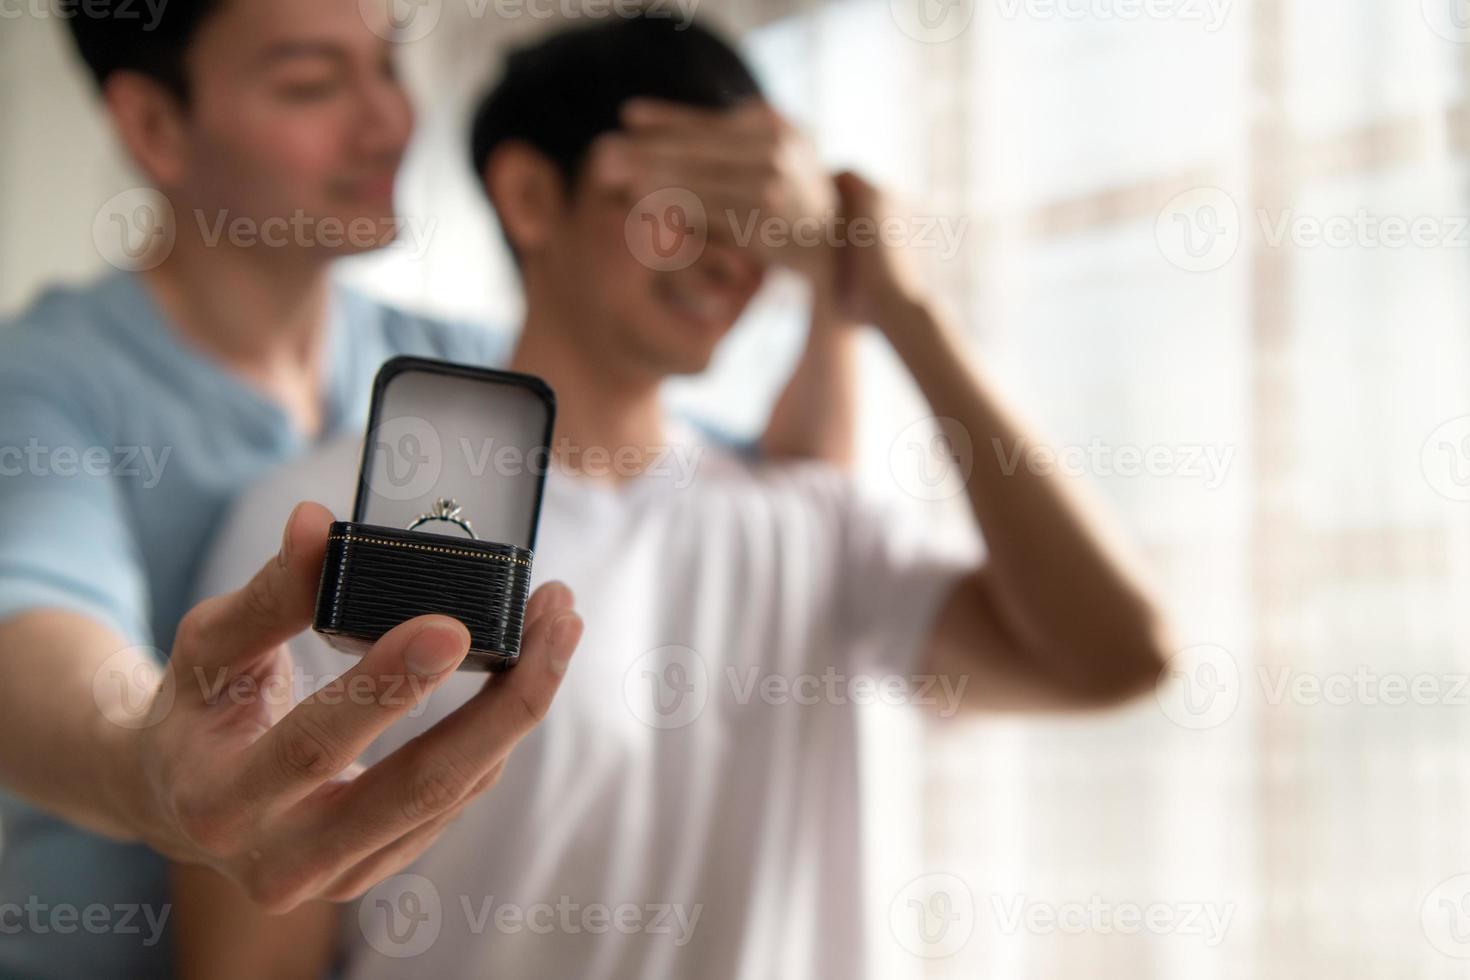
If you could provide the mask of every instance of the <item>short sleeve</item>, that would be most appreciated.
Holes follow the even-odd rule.
[[[380,361],[394,355],[412,355],[500,369],[507,367],[513,354],[514,336],[511,332],[481,324],[436,319],[382,304],[355,292],[347,291],[343,295],[349,317],[358,323],[378,321],[381,332],[382,346],[372,351],[374,374]]]
[[[840,539],[837,549],[840,586],[838,601],[839,626],[860,668],[906,673],[914,667],[944,603],[961,578],[978,567],[984,556],[979,536],[963,518],[928,504],[880,498],[867,493],[849,481],[840,494]]]
[[[508,367],[512,354],[512,337],[507,333],[482,326],[466,324],[450,324],[440,334],[438,356],[448,360],[501,369]]]
[[[99,619],[135,643],[151,643],[147,581],[128,517],[127,506],[113,476],[113,449],[86,420],[80,406],[24,382],[0,375],[0,620],[39,608],[63,608]]]

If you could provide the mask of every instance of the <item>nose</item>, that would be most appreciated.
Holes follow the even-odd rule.
[[[414,122],[412,106],[406,92],[397,79],[374,72],[367,77],[360,86],[357,134],[360,148],[368,155],[396,159],[402,155],[411,136]]]

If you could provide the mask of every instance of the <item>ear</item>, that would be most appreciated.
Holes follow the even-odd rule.
[[[508,141],[493,152],[487,162],[483,176],[488,194],[506,234],[519,254],[526,254],[544,246],[552,234],[556,220],[565,207],[565,191],[560,173],[549,158],[524,142]]]
[[[121,139],[135,163],[156,187],[167,189],[181,182],[188,169],[185,110],[176,96],[154,80],[135,72],[119,71],[109,78],[104,90],[104,100]]]

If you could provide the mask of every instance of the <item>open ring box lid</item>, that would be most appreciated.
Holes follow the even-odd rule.
[[[460,669],[502,671],[518,660],[555,416],[555,395],[545,382],[533,376],[419,358],[397,357],[383,365],[375,382],[352,520],[331,526],[313,627],[336,648],[360,654],[387,631],[412,618],[432,613],[453,617],[469,628],[472,649]]]

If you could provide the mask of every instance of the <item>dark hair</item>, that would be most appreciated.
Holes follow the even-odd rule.
[[[124,0],[93,1],[82,5],[67,20],[79,54],[101,88],[116,71],[134,71],[157,81],[181,100],[187,102],[189,93],[185,64],[186,52],[205,21],[218,10],[226,0],[166,0],[154,10],[150,5]]]
[[[472,126],[471,155],[476,174],[481,176],[493,151],[506,140],[523,140],[555,162],[570,189],[574,184],[591,144],[600,134],[620,128],[619,107],[633,97],[649,97],[707,108],[726,108],[761,94],[760,86],[739,54],[725,40],[698,25],[644,12],[636,16],[560,32],[509,54],[504,73],[480,104]]]

